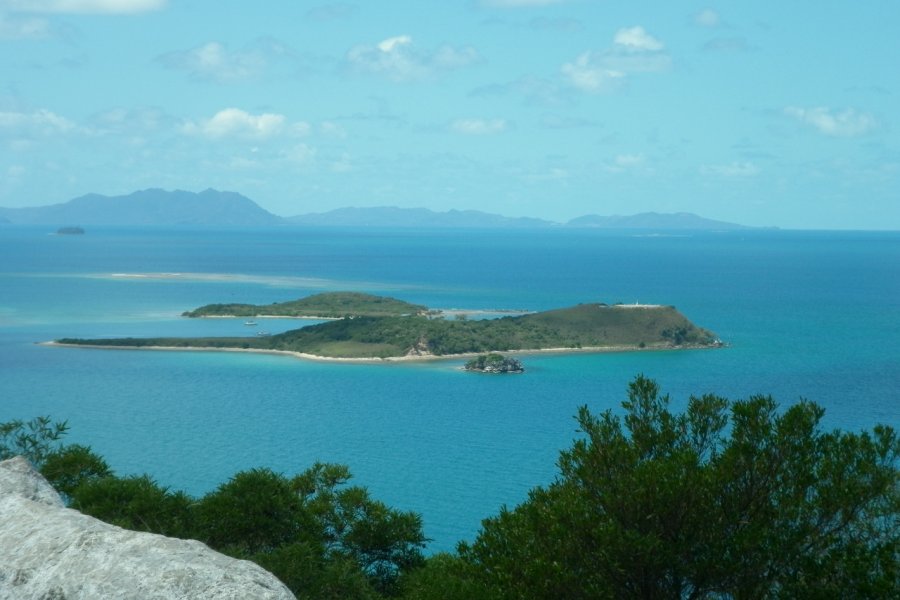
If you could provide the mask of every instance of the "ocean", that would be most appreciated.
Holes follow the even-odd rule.
[[[347,463],[357,482],[390,506],[421,513],[430,551],[448,550],[477,534],[481,520],[525,499],[530,488],[553,481],[558,454],[578,436],[574,416],[579,406],[619,411],[629,381],[639,373],[657,380],[677,410],[693,395],[713,392],[734,399],[766,393],[785,405],[804,397],[826,407],[823,428],[869,429],[878,422],[900,427],[900,232],[741,231],[666,233],[586,230],[391,230],[304,228],[88,228],[86,235],[51,235],[52,228],[0,225],[0,421],[44,415],[70,423],[68,442],[91,445],[120,475],[147,473],[164,485],[202,496],[240,470],[264,466],[291,476],[318,461]],[[253,334],[241,319],[184,319],[180,312],[211,302],[276,303],[321,291],[353,290],[392,296],[437,308],[541,310],[586,302],[670,304],[698,325],[715,331],[728,347],[711,350],[526,356],[523,376],[484,376],[461,372],[461,360],[392,364],[339,364],[242,353],[134,351],[47,347],[35,343],[65,337]],[[290,319],[260,319],[259,328],[274,333],[309,323]]]

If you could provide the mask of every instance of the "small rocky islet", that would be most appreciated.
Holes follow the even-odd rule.
[[[466,362],[464,366],[464,370],[491,374],[517,374],[524,373],[525,369],[521,361],[511,357],[507,357],[498,353],[491,353],[478,356]]]

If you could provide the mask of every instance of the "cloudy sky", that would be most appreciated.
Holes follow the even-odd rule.
[[[707,2],[619,0],[383,0],[360,2],[197,0],[0,0],[0,207],[54,204],[90,192],[114,195],[151,187],[200,191],[209,187],[243,193],[274,213],[287,216],[347,206],[385,206],[471,209],[562,221],[585,214],[691,211],[710,218],[791,228],[900,229],[900,8],[898,0]]]

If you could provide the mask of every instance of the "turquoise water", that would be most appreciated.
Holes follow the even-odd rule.
[[[674,237],[588,231],[384,231],[301,229],[93,229],[83,236],[55,236],[40,228],[0,226],[0,421],[46,414],[71,422],[70,441],[91,444],[121,474],[147,472],[166,485],[201,495],[241,469],[265,465],[291,475],[318,460],[346,463],[374,496],[396,507],[421,512],[432,550],[451,549],[458,539],[471,539],[483,518],[524,499],[529,487],[553,480],[557,455],[576,436],[574,415],[579,405],[617,409],[629,381],[640,372],[657,379],[679,407],[691,393],[716,392],[736,399],[763,392],[787,403],[804,396],[827,407],[825,427],[868,428],[879,422],[900,426],[900,233],[764,232],[697,233]],[[694,322],[717,332],[730,346],[720,350],[528,357],[523,376],[489,377],[461,373],[459,361],[396,365],[336,365],[265,355],[69,349],[38,346],[34,342],[68,336],[183,335],[231,335],[252,332],[239,320],[191,320],[179,318],[181,311],[215,301],[276,302],[326,290],[347,289],[392,295],[434,307],[543,309],[590,301],[674,304]],[[294,320],[261,320],[260,327],[273,333],[304,324]]]

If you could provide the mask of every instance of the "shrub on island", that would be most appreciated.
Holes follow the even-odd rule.
[[[489,353],[491,354],[480,355],[466,362],[464,369],[468,371],[475,371],[487,373],[520,373],[524,372],[524,368],[520,360],[510,358],[498,353]]]

